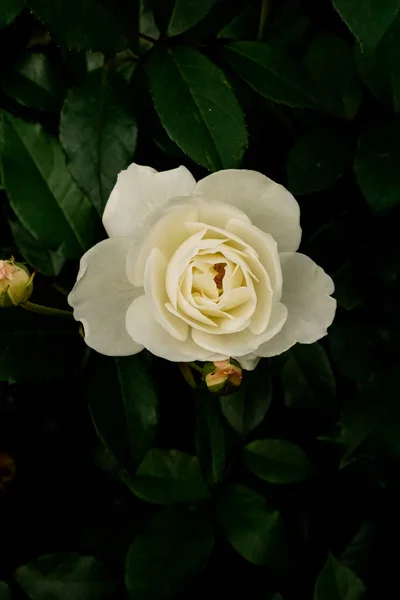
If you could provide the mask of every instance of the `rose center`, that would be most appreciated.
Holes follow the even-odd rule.
[[[226,263],[217,263],[213,265],[213,267],[217,274],[215,275],[214,279],[215,285],[216,283],[217,288],[220,292],[221,293],[223,289],[223,279],[225,275],[225,273]]]

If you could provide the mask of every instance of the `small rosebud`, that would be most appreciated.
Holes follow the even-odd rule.
[[[214,367],[205,377],[205,382],[208,389],[212,392],[221,395],[226,395],[233,392],[236,388],[240,386],[242,378],[242,370],[238,363],[232,359],[213,363]]]
[[[19,263],[14,262],[13,257],[9,260],[0,260],[0,307],[4,308],[17,306],[22,303],[28,300],[31,295],[33,290],[32,277],[26,267]]]

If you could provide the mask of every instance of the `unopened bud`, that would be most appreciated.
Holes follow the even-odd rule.
[[[242,379],[242,370],[238,363],[232,359],[213,363],[214,367],[205,377],[205,382],[208,389],[212,392],[221,395],[226,395],[233,392],[236,388],[240,386]]]
[[[22,303],[28,300],[31,295],[33,290],[32,277],[26,267],[19,263],[14,262],[13,257],[9,260],[0,260],[0,307],[4,308],[17,306]]]

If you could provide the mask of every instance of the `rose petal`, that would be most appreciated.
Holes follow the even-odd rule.
[[[214,199],[209,199],[203,196],[190,195],[189,202],[194,205],[198,209],[199,215],[199,221],[218,228],[224,229],[229,220],[235,218],[247,223],[251,223],[249,217],[241,210],[231,204]]]
[[[267,329],[261,335],[255,335],[248,329],[237,333],[221,335],[214,335],[197,330],[192,330],[192,338],[197,345],[211,352],[231,356],[242,356],[255,351],[258,355],[258,347],[266,341],[277,334],[282,329],[287,317],[287,308],[281,303],[273,307]]]
[[[68,297],[68,302],[74,309],[74,318],[83,323],[86,344],[104,355],[117,356],[132,355],[141,351],[143,346],[133,341],[127,332],[125,326],[126,312],[132,301],[143,290],[133,287],[127,278],[125,264],[127,254],[132,245],[132,240],[125,238],[111,238],[103,241],[91,248],[81,259],[77,282]]]
[[[195,180],[188,170],[183,166],[168,171],[158,172],[152,168],[132,163],[127,169],[119,173],[118,178],[106,205],[103,215],[103,223],[109,237],[122,236],[131,236],[136,231],[141,228],[148,215],[164,206],[171,197],[189,195],[194,188]]]
[[[255,171],[230,169],[220,171],[212,174],[199,181],[195,187],[193,193],[229,203],[242,210],[248,215],[255,226],[272,235],[277,242],[280,252],[295,251],[299,247],[301,236],[301,230],[299,222],[300,214],[298,203],[288,190],[260,173]]]
[[[334,285],[332,280],[326,272],[308,257],[299,253],[284,253],[280,255],[283,275],[283,285],[282,302],[288,307],[288,317],[284,326],[278,335],[258,348],[255,353],[260,356],[267,357],[278,355],[289,349],[297,342],[308,344],[315,342],[327,334],[327,329],[331,324],[334,318],[336,309],[336,300],[330,296],[334,291]]]
[[[143,286],[143,281],[146,261],[152,249],[155,247],[159,248],[168,261],[174,253],[177,248],[187,239],[189,234],[185,227],[185,222],[198,218],[198,211],[192,204],[185,204],[167,208],[166,210],[158,211],[159,219],[151,226],[147,227],[147,221],[143,226],[141,236],[141,242],[139,247],[134,246],[128,255],[127,264],[128,277],[135,286]]]
[[[234,357],[236,361],[240,364],[241,368],[248,371],[251,371],[255,369],[261,359],[262,358],[251,353],[244,356],[238,357]]]
[[[268,273],[273,291],[273,302],[276,303],[280,301],[282,293],[282,271],[276,242],[271,235],[250,224],[238,219],[231,219],[227,224],[226,229],[239,237],[256,251],[261,263]]]
[[[172,314],[166,309],[165,305],[168,299],[165,287],[165,277],[168,263],[164,255],[158,248],[153,248],[146,263],[144,288],[149,303],[152,307],[152,313],[155,319],[171,336],[183,343],[187,338],[189,333],[189,326],[183,321]]]
[[[184,342],[180,342],[172,337],[158,324],[154,318],[151,305],[148,300],[147,296],[143,295],[133,301],[128,309],[126,317],[126,326],[129,333],[136,342],[142,345],[155,355],[174,362],[189,362],[197,360],[203,361],[214,360],[223,360],[225,357],[218,356],[198,346],[190,337]]]

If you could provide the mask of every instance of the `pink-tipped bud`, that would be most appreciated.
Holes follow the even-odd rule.
[[[242,369],[237,363],[231,359],[229,360],[219,361],[213,363],[214,367],[205,377],[205,382],[208,389],[212,392],[221,395],[225,395],[233,392],[236,388],[240,386],[242,379]]]
[[[0,307],[3,308],[14,307],[28,300],[31,295],[33,290],[32,277],[26,267],[19,263],[14,262],[13,257],[9,260],[0,260]]]

